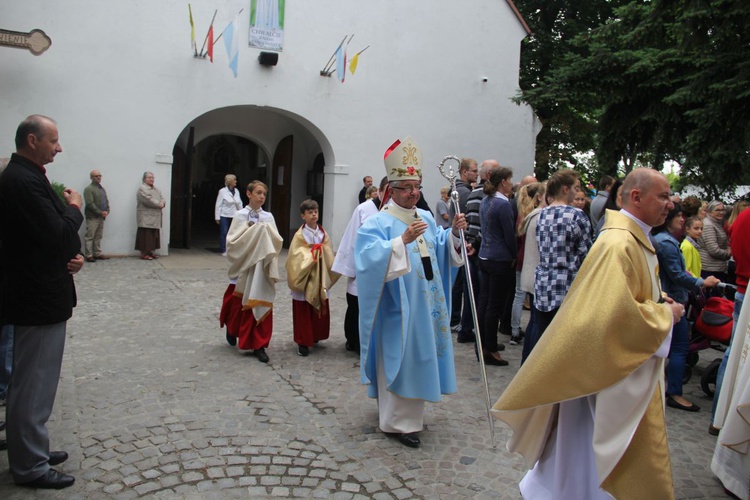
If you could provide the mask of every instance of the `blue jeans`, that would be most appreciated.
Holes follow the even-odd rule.
[[[729,346],[726,350],[718,370],[711,416],[711,424],[713,425],[715,413],[719,397],[728,360],[731,350],[731,343],[733,339],[738,319],[744,300],[744,294],[737,292],[735,295],[734,303],[733,322],[733,328]]]
[[[532,349],[540,338],[539,325],[539,312],[534,303],[534,298],[532,295],[530,302],[530,319],[526,331],[522,352],[521,364],[523,364],[529,355]]]
[[[680,320],[673,327],[670,349],[668,358],[669,360],[666,371],[667,387],[666,391],[668,395],[672,395],[681,396],[683,392],[683,379],[685,371],[686,361],[687,355],[689,351],[689,336],[687,318],[683,315]]]
[[[12,370],[13,362],[13,339],[14,329],[13,325],[3,325],[0,331],[0,399],[6,399],[7,395],[7,390]]]
[[[221,254],[226,253],[226,239],[228,231],[233,219],[228,217],[221,216],[219,225],[220,231],[220,250]]]
[[[516,337],[520,336],[520,331],[523,307],[526,295],[526,293],[521,288],[521,272],[516,270],[516,283],[513,304],[512,303],[511,326],[512,337]]]

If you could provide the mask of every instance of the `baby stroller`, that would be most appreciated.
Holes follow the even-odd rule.
[[[702,292],[693,295],[688,306],[688,320],[692,328],[692,332],[684,379],[684,383],[690,380],[693,368],[699,360],[699,352],[710,348],[723,353],[730,342],[733,323],[733,301],[723,297],[713,297],[706,299]],[[717,373],[723,357],[715,358],[704,370],[701,379],[701,387],[708,397],[714,396]],[[732,285],[721,283],[718,286],[724,289],[737,289]]]

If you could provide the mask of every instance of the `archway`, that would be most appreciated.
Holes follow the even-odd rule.
[[[325,162],[334,162],[330,145],[320,130],[307,120],[283,110],[245,105],[212,110],[196,118],[185,127],[176,141],[173,154],[170,246],[180,248],[203,248],[218,252],[218,228],[214,221],[214,205],[217,192],[224,184],[224,176],[230,172],[237,176],[243,203],[247,202],[244,188],[250,181],[261,180],[269,186],[269,195],[264,208],[272,212],[287,247],[291,236],[298,227],[297,207],[306,198],[316,199],[322,208],[323,178],[322,173]]]

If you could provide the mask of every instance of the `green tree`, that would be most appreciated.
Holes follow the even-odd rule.
[[[660,167],[665,160],[676,161],[681,167],[680,182],[699,185],[712,197],[720,197],[737,185],[750,182],[750,121],[747,117],[750,112],[750,35],[750,2],[739,0],[638,0],[614,9],[614,16],[588,32],[581,32],[568,44],[576,49],[568,51],[537,87],[524,91],[523,99],[530,103],[561,102],[594,121],[594,138],[597,163],[600,171],[610,173],[622,168],[626,171],[640,164]]]
[[[592,108],[585,98],[587,94],[574,91],[564,94],[546,92],[552,74],[560,68],[569,53],[585,55],[587,48],[572,43],[577,37],[597,27],[614,15],[614,8],[624,3],[624,0],[516,0],[516,5],[532,30],[532,34],[523,41],[521,52],[520,91],[515,100],[530,104],[544,126],[537,137],[535,162],[537,176],[543,179],[559,167],[575,165],[583,172],[592,174],[596,169],[596,158],[590,158],[583,163],[579,154],[594,150],[596,125],[598,117],[597,110]]]

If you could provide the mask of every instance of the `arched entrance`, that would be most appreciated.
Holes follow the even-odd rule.
[[[269,186],[269,195],[264,208],[273,214],[286,247],[300,223],[297,207],[305,198],[315,198],[323,209],[323,167],[328,156],[333,163],[331,147],[319,129],[303,118],[281,110],[254,106],[236,106],[210,111],[190,122],[176,140],[173,153],[170,246],[178,248],[202,248],[218,252],[218,227],[214,221],[214,206],[218,190],[224,186],[224,175],[231,173],[237,176],[243,204],[247,203],[244,187],[253,180],[261,180]]]

